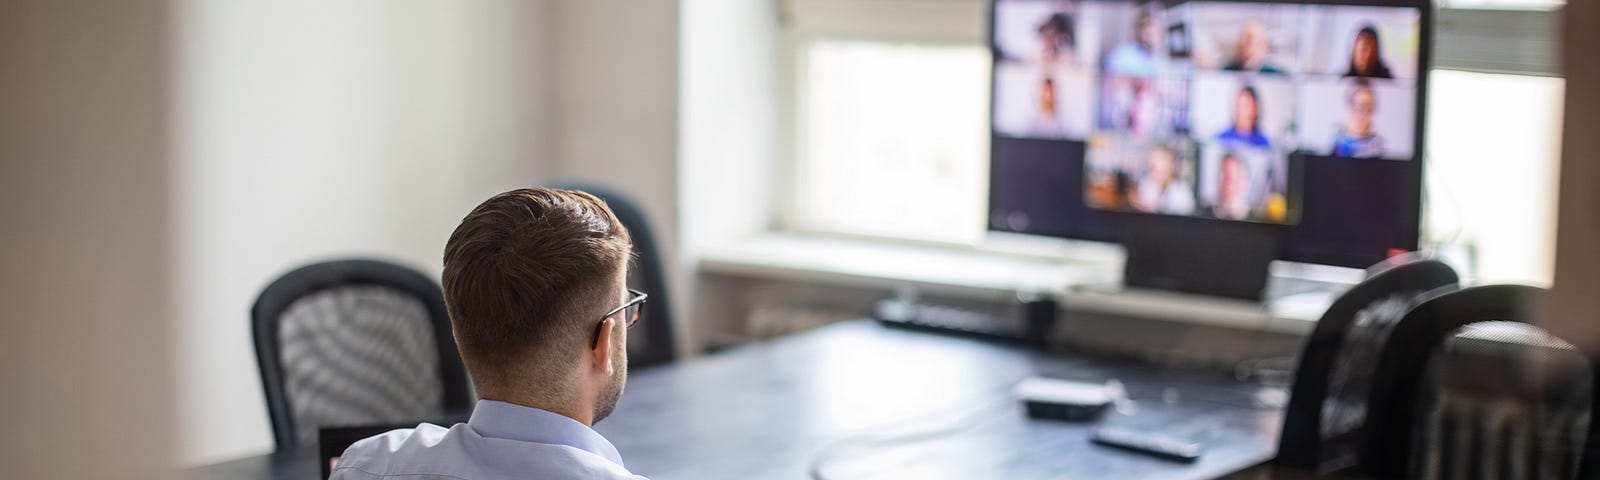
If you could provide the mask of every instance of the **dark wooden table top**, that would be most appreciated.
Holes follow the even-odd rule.
[[[617,411],[595,427],[618,447],[630,471],[656,479],[804,479],[816,473],[825,478],[984,478],[1028,479],[1073,478],[1207,479],[1225,476],[1264,462],[1273,455],[1283,412],[1267,405],[1275,392],[1232,381],[1219,373],[1168,369],[1070,354],[1037,352],[1023,347],[884,327],[869,321],[853,321],[686,361],[633,372]],[[1134,402],[1096,422],[1080,423],[1029,419],[1009,390],[1014,383],[1031,374],[1090,381],[1120,380]],[[1203,458],[1193,463],[1178,463],[1090,444],[1089,433],[1098,425],[1129,427],[1203,442]],[[187,478],[300,479],[318,475],[314,451],[266,455],[190,470]]]
[[[179,478],[197,480],[295,480],[316,479],[321,475],[316,448],[305,448],[298,450],[277,452],[199,467],[184,471]]]

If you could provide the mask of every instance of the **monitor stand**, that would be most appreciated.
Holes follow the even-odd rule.
[[[1123,244],[1128,252],[1123,278],[1126,286],[1148,288],[1257,301],[1263,300],[1268,278],[1269,263],[1278,256],[1281,226],[1251,223],[1139,215],[1127,219]]]

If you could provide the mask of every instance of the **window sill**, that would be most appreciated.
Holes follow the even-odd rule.
[[[1065,255],[984,248],[908,244],[882,240],[831,237],[791,233],[767,233],[727,247],[704,252],[698,261],[701,273],[735,277],[813,283],[885,290],[908,285],[932,293],[989,300],[1020,292],[1037,291],[1054,293],[1068,315],[1075,313],[1106,314],[1236,329],[1306,335],[1340,290],[1338,283],[1307,293],[1279,296],[1266,304],[1169,292],[1121,288],[1120,255],[1107,254],[1102,247],[1067,247]]]

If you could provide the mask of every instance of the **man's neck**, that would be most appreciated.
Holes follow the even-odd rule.
[[[521,406],[543,410],[570,418],[587,426],[593,426],[593,408],[584,406],[581,402],[574,400],[561,400],[545,398],[536,395],[498,394],[480,393],[480,398],[484,400],[493,400]]]

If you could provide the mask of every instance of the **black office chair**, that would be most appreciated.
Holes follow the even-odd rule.
[[[1490,478],[1585,479],[1600,477],[1600,422],[1590,421],[1600,402],[1593,392],[1600,366],[1594,358],[1530,325],[1542,306],[1546,291],[1531,286],[1497,285],[1470,288],[1435,296],[1416,306],[1397,324],[1378,360],[1378,377],[1371,392],[1369,418],[1359,474],[1380,478]]]
[[[319,427],[386,424],[436,418],[470,409],[473,395],[453,339],[440,288],[434,280],[414,270],[387,262],[372,260],[347,260],[318,263],[299,268],[274,281],[261,294],[252,309],[254,341],[277,449],[284,450],[316,443]]]
[[[642,209],[627,196],[603,187],[578,183],[556,183],[553,188],[584,191],[604,200],[631,235],[637,263],[635,268],[629,272],[628,285],[650,295],[643,312],[644,320],[638,324],[630,335],[629,350],[630,366],[641,367],[670,362],[677,358],[675,344],[675,328],[666,276],[666,268],[654,233]]]
[[[1341,295],[1322,316],[1302,348],[1286,411],[1277,454],[1271,464],[1297,471],[1319,474],[1343,471],[1357,464],[1361,433],[1371,421],[1365,417],[1367,393],[1373,380],[1375,355],[1387,341],[1392,328],[1404,313],[1430,291],[1456,288],[1460,280],[1452,268],[1440,261],[1397,258],[1385,261],[1369,269],[1368,278]]]

